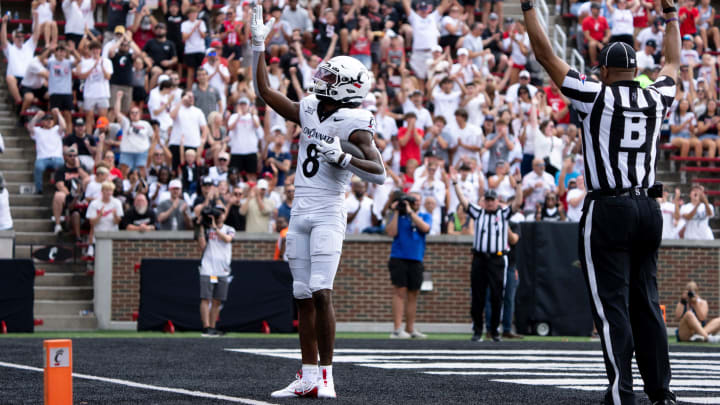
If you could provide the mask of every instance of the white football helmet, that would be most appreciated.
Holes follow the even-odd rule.
[[[358,60],[348,56],[337,56],[321,64],[318,68],[313,78],[314,82],[313,93],[322,97],[327,97],[341,103],[361,103],[370,90],[371,81],[367,68]]]

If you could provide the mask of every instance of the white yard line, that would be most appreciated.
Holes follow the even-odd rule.
[[[154,385],[138,383],[131,381],[90,375],[77,373],[73,373],[73,377],[82,379],[98,381],[138,388],[164,392],[180,394],[194,397],[228,401],[230,402],[254,405],[274,405],[270,403],[246,398],[235,397],[219,394],[215,394],[178,388],[165,387]],[[33,367],[19,364],[4,362],[0,362],[0,367],[5,367],[30,371],[43,372],[42,368]]]

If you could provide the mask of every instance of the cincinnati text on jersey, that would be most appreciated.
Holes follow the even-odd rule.
[[[322,141],[326,143],[331,144],[334,142],[334,138],[325,134],[318,132],[317,129],[313,128],[303,127],[303,134],[307,136],[309,138],[314,138],[318,140]]]

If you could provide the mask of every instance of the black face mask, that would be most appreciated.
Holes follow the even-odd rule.
[[[355,197],[359,200],[361,200],[363,197],[364,193],[354,192]]]

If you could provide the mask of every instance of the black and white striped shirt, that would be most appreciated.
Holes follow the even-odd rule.
[[[583,152],[585,160],[585,179],[588,190],[613,190],[640,187],[647,188],[655,183],[655,173],[657,142],[663,120],[675,97],[676,85],[674,80],[666,76],[660,77],[652,84],[643,90],[636,81],[620,81],[607,85],[589,78],[571,69],[565,78],[561,88],[562,93],[569,98],[583,123]]]
[[[489,212],[475,204],[471,203],[468,206],[468,215],[475,220],[475,228],[473,244],[473,251],[491,254],[504,253],[509,250],[508,237],[509,219],[512,215],[512,211],[511,207],[499,208],[494,212]]]

